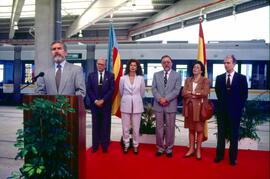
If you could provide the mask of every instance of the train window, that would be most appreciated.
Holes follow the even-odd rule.
[[[188,74],[187,75],[188,66],[183,64],[180,64],[176,65],[176,73],[177,71],[180,75],[180,77],[182,84],[180,85],[184,86],[184,84]]]
[[[148,63],[147,66],[147,73],[148,71],[147,78],[147,86],[152,86],[153,76],[155,72],[162,71],[163,69],[162,65],[159,63]]]
[[[213,88],[215,86],[216,78],[217,76],[226,72],[224,66],[224,64],[213,64],[213,79],[212,84]],[[235,71],[238,72],[238,64],[236,64],[234,68]]]
[[[125,72],[126,68],[126,64],[123,64],[123,75]],[[144,65],[142,64],[140,64],[142,69],[142,73],[144,74]]]
[[[126,64],[123,64],[123,75],[125,73],[126,69]]]
[[[248,88],[251,88],[252,76],[252,65],[250,64],[241,64],[241,74],[245,75],[247,79],[248,84]]]
[[[4,65],[2,64],[0,64],[0,83],[4,82],[3,81],[4,71]]]
[[[32,79],[33,69],[33,64],[27,64],[26,62],[25,67],[25,72],[24,83],[32,83]]]
[[[253,67],[252,70],[251,87],[253,89],[265,89],[269,88],[269,84],[267,82],[267,64],[265,63],[253,63],[252,66]]]

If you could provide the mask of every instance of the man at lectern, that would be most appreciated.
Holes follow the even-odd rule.
[[[51,45],[51,52],[54,62],[52,66],[44,71],[44,76],[37,79],[36,87],[35,91],[37,94],[58,95],[80,95],[85,97],[86,93],[85,85],[85,81],[83,73],[82,68],[67,62],[66,60],[67,52],[67,48],[65,44],[61,41],[54,41]]]

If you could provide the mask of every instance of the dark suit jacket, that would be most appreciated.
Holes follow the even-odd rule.
[[[248,96],[248,93],[247,80],[245,76],[235,72],[234,76],[233,77],[231,85],[231,89],[228,91],[226,88],[226,73],[225,73],[221,75],[217,76],[216,81],[215,89],[218,101],[217,106],[217,108],[218,116],[222,117],[226,112],[228,113],[228,117],[232,119],[236,119],[240,121],[241,115],[242,115],[242,111]]]
[[[102,88],[102,98],[104,101],[104,105],[102,109],[98,109],[101,110],[102,110],[102,112],[108,113],[111,115],[112,102],[112,98],[114,90],[114,74],[107,71],[105,71]],[[98,73],[96,72],[92,72],[94,73],[90,73],[88,77],[87,89],[87,93],[90,100],[90,107],[92,112],[97,112],[98,108],[95,104],[95,100],[97,100],[99,95],[98,86]]]

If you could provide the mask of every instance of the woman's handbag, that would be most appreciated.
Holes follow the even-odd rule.
[[[209,119],[213,116],[214,110],[214,106],[211,100],[203,100],[202,98],[201,111],[200,113],[202,121],[205,121]]]

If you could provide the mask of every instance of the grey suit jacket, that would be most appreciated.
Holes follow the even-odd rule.
[[[44,77],[42,77],[38,78],[36,85],[35,93],[39,94],[56,95],[80,95],[84,97],[85,97],[86,94],[85,81],[83,73],[82,68],[66,62],[62,73],[61,75],[61,79],[59,89],[59,91],[57,91],[55,78],[55,69],[54,65],[50,68],[45,70],[44,73],[45,73]]]
[[[166,87],[164,87],[164,71],[160,71],[155,73],[153,79],[152,87],[152,91],[154,98],[154,111],[161,112],[161,111],[168,112],[176,112],[177,110],[177,97],[179,94],[181,86],[180,77],[180,76],[176,71],[172,70],[170,73],[167,83]],[[163,106],[159,104],[159,100],[161,97],[165,98],[169,101],[169,105],[163,107]]]

